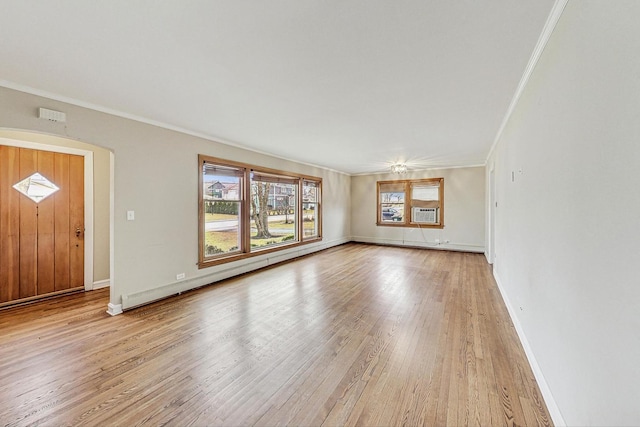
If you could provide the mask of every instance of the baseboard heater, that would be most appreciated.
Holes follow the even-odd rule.
[[[335,241],[321,243],[316,246],[308,246],[300,247],[288,253],[284,253],[269,254],[264,258],[258,259],[239,265],[229,267],[204,276],[195,277],[190,279],[182,280],[170,283],[154,288],[132,293],[126,295],[122,295],[122,309],[126,310],[134,308],[160,300],[180,293],[185,292],[223,280],[253,271],[285,261],[319,251],[348,242],[348,239],[333,240]]]

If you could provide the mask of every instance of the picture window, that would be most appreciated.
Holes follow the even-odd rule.
[[[321,190],[322,182],[320,178],[296,174],[200,155],[199,164],[199,267],[203,268],[293,246],[321,240]]]

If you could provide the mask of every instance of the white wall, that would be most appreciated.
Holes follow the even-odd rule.
[[[351,177],[333,171],[287,161],[155,126],[0,87],[0,129],[14,129],[40,132],[69,138],[106,148],[114,153],[114,186],[113,269],[111,273],[111,305],[123,304],[126,308],[289,258],[348,241],[350,233],[349,198]],[[196,265],[198,258],[198,153],[293,172],[323,177],[323,241],[283,251],[223,265],[199,270]],[[67,124],[54,123],[36,118],[38,106],[66,112]],[[135,221],[126,221],[127,210],[135,210]],[[176,274],[185,272],[186,281],[176,282]]]
[[[351,213],[353,241],[384,244],[427,247],[478,252],[484,252],[485,246],[485,167],[469,167],[409,172],[401,176],[390,174],[380,174],[353,176],[351,182],[352,208]],[[442,177],[445,183],[444,194],[444,219],[445,227],[441,229],[434,229],[376,226],[376,182],[385,180],[433,178]]]
[[[496,213],[496,254],[494,272],[544,388],[548,387],[547,403],[556,408],[560,415],[554,421],[575,425],[639,425],[640,421],[640,162],[640,1],[603,2],[582,0],[569,2],[487,166],[487,173],[495,166],[498,207]],[[516,181],[510,182],[512,170]]]

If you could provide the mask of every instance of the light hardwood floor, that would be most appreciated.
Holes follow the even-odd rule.
[[[376,426],[409,425],[447,426],[550,425],[551,420],[483,254],[475,254],[365,245],[352,243],[213,285],[111,317],[105,313],[109,293],[105,289],[0,311],[0,425],[179,425],[365,425]]]

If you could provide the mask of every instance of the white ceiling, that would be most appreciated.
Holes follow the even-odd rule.
[[[393,161],[407,162],[411,169],[483,164],[555,1],[551,0],[439,0],[58,0],[0,0],[0,84],[144,120],[282,157],[354,174],[387,170]]]

